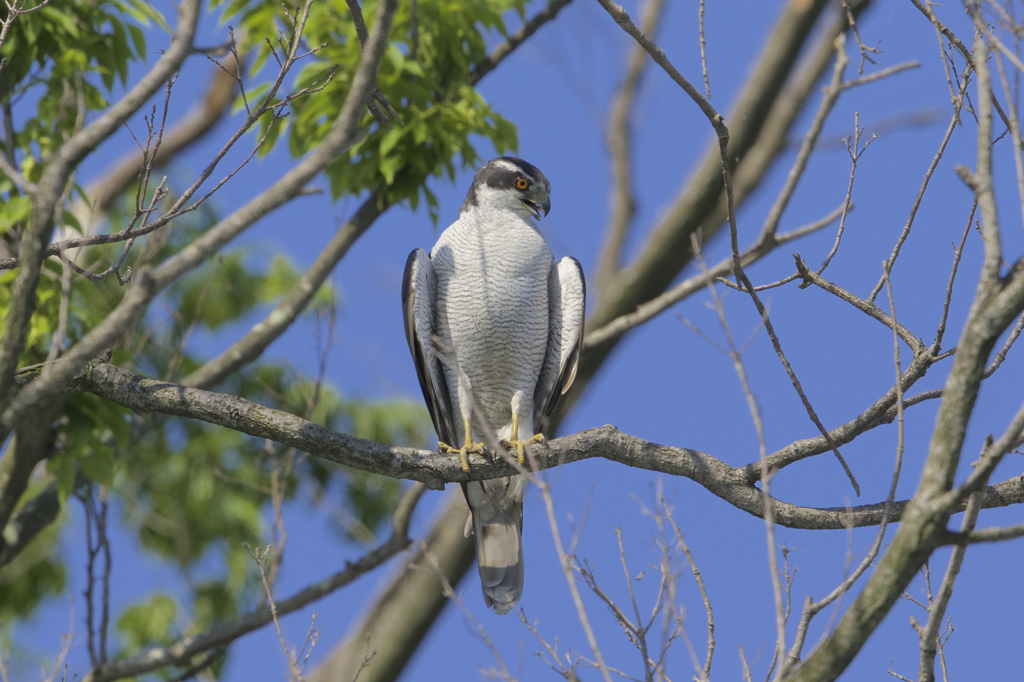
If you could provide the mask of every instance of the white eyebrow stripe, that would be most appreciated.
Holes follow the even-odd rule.
[[[503,159],[499,159],[494,162],[499,167],[510,172],[518,173],[529,179],[534,184],[537,181],[532,176],[516,164]]]

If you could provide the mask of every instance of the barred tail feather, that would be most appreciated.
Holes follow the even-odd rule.
[[[519,601],[523,593],[525,566],[522,539],[522,500],[510,499],[501,492],[486,489],[491,485],[468,484],[467,497],[472,513],[472,527],[484,599],[487,606],[500,615],[507,614]],[[486,481],[492,485],[503,481]]]

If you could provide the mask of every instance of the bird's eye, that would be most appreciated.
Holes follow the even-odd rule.
[[[520,190],[524,190],[528,188],[529,184],[527,180],[521,177],[515,181],[516,188]]]

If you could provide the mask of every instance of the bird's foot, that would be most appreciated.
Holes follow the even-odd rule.
[[[533,436],[526,441],[514,440],[501,440],[500,444],[510,451],[514,448],[517,455],[518,462],[521,466],[525,460],[525,446],[528,444],[536,444],[543,445],[545,441],[544,436],[539,433]]]
[[[437,451],[442,454],[448,454],[457,453],[459,454],[461,466],[464,472],[469,472],[469,468],[468,454],[477,454],[485,457],[489,454],[483,442],[473,444],[471,443],[460,448],[456,448],[443,442],[438,443]]]

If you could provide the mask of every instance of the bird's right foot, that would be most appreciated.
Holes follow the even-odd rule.
[[[485,457],[489,454],[487,449],[483,442],[473,444],[470,440],[470,444],[460,448],[456,448],[443,442],[438,443],[437,451],[442,454],[447,454],[458,453],[460,457],[460,462],[464,472],[469,472],[469,468],[468,454],[477,454]]]

